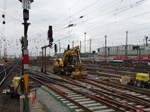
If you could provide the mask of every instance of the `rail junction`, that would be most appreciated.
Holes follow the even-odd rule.
[[[135,74],[134,67],[128,67],[121,65],[118,64],[119,68],[110,64],[107,68],[107,66],[102,66],[101,68],[100,64],[90,64],[89,66],[85,66],[88,64],[84,64],[84,68],[86,68],[86,77],[81,78],[83,77],[76,78],[68,76],[61,74],[55,74],[52,69],[51,65],[47,66],[47,73],[42,73],[40,70],[40,65],[35,66],[38,61],[34,61],[30,64],[30,68],[28,71],[30,79],[29,82],[29,88],[32,93],[34,89],[38,90],[38,88],[40,88],[51,96],[57,101],[61,103],[63,106],[67,107],[70,111],[79,112],[116,112],[114,111],[121,112],[128,112],[126,111],[132,112],[130,111],[137,112],[149,112],[150,110],[150,96],[149,92],[150,92],[149,88],[145,88],[137,87],[133,85],[124,85],[119,82],[121,78],[121,76],[125,73],[132,75]],[[13,100],[13,103],[19,105],[19,101],[15,99],[11,99],[11,95],[9,95],[9,87],[11,84],[12,78],[18,74],[18,76],[21,72],[22,68],[19,62],[17,61],[13,61],[1,65],[1,80],[0,85],[1,95],[2,99],[5,99],[6,95],[10,102]],[[147,67],[143,72],[147,73],[149,70]],[[5,105],[4,107],[0,109],[4,110],[3,109],[7,112],[7,110],[5,110]],[[4,102],[4,100],[1,100],[1,106]],[[16,106],[12,107],[15,109],[19,106],[15,107]]]
[[[109,0],[105,1],[95,0],[94,2],[89,0],[84,1],[76,0],[65,0],[60,1],[54,0],[36,1],[40,6],[33,4],[34,0],[17,0],[22,6],[23,22],[16,23],[13,21],[19,19],[18,15],[14,17],[12,10],[14,9],[15,13],[17,12],[16,5],[17,3],[10,1],[0,0],[0,4],[3,2],[3,8],[0,7],[0,11],[2,27],[0,27],[0,112],[150,112],[150,55],[149,32],[144,30],[137,32],[136,27],[142,26],[143,29],[148,25],[145,21],[143,26],[143,20],[146,21],[146,15],[149,15],[148,0]],[[122,37],[119,41],[121,29],[125,30],[125,41],[123,45],[113,44],[116,43],[122,43]],[[67,15],[67,18],[59,24],[55,18],[61,18]],[[33,16],[32,20],[33,24],[30,33],[28,33],[29,27],[32,23],[30,22],[30,15]],[[77,9],[71,7],[78,7],[82,6],[82,9],[77,11],[75,14],[70,14]],[[30,14],[31,6],[31,2],[38,12],[34,11]],[[134,8],[136,8],[131,14],[127,12]],[[18,24],[23,25],[23,30],[20,29]],[[139,35],[144,37],[144,39],[138,39]],[[103,34],[108,31],[109,31],[111,35]],[[6,9],[8,1],[10,8]],[[19,35],[21,38],[13,39]],[[135,29],[135,35],[131,34]],[[130,35],[136,38],[129,38]],[[65,9],[70,9],[67,13]],[[9,41],[8,37],[13,37]],[[52,7],[53,2],[56,6]],[[134,20],[129,21],[130,17]],[[109,8],[104,6],[108,4]],[[106,7],[108,11],[104,12]],[[75,1],[75,5],[71,4]],[[45,6],[41,5],[45,2]],[[126,23],[122,21],[126,19]],[[50,21],[51,25],[47,25]],[[131,25],[128,29],[127,25]],[[47,38],[43,38],[46,34]],[[104,40],[100,40],[102,36]],[[134,14],[134,11],[139,13]],[[57,15],[58,16],[52,15],[52,13]],[[95,8],[99,10],[94,11]],[[127,13],[126,15],[120,13]],[[65,24],[67,20],[69,23]],[[146,7],[148,8],[146,13]],[[141,9],[144,9],[143,13]],[[104,24],[104,28],[101,24]],[[23,35],[20,34],[23,31]],[[47,18],[43,15],[48,16]],[[80,37],[82,34],[83,38]],[[94,24],[93,22],[98,22]]]

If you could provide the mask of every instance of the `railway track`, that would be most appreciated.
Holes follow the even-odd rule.
[[[14,63],[10,63],[12,64],[4,65],[4,67],[3,71],[0,72],[1,77],[0,84],[0,89],[2,89],[5,82],[6,80],[7,82],[8,76],[9,78],[12,74],[12,73],[15,69],[17,65]]]
[[[120,87],[114,86],[109,86],[105,84],[101,84],[95,80],[89,79],[81,79],[83,80],[72,79],[68,77],[62,76],[58,79],[59,78],[54,78],[50,75],[46,75],[37,73],[35,77],[35,72],[31,77],[35,80],[39,82],[46,87],[44,87],[45,90],[53,94],[53,96],[57,98],[58,100],[63,101],[66,105],[70,105],[69,109],[70,108],[76,111],[96,112],[114,112],[112,111],[123,112],[131,111],[140,112],[149,112],[150,110],[150,96],[141,94],[137,91],[133,91],[124,89]]]
[[[131,105],[133,103],[135,107],[135,104],[142,104],[141,106],[149,105],[150,107],[149,103],[150,105],[150,98],[147,94],[147,96],[137,92],[138,91],[134,92],[136,91],[123,90],[123,93],[121,89],[120,91],[117,86],[116,88],[115,85],[112,89],[112,87],[108,89],[108,86],[104,85],[96,84],[94,80],[93,81],[92,79],[93,83],[89,80],[84,80],[86,79],[82,80],[79,82],[80,81],[76,82],[74,80],[74,84],[78,86],[84,85],[86,85],[81,87],[86,88],[89,86],[92,87],[89,89],[93,92],[99,93],[102,96],[104,93],[106,97],[106,95],[108,95],[107,98],[108,96],[113,100],[115,100],[116,96],[118,100],[119,97],[120,99],[120,101],[125,102],[129,104],[131,104],[126,101],[123,100],[125,99],[131,101],[132,99],[132,101]],[[137,105],[137,107],[139,106],[140,108],[140,105]],[[150,108],[148,108],[148,110],[149,112],[150,110],[149,110]],[[73,82],[73,80],[70,81]],[[87,82],[86,83],[86,84],[83,83]],[[92,89],[95,88],[97,89]],[[101,88],[100,90],[98,89]],[[89,84],[90,82],[90,86]],[[106,91],[107,89],[107,93]]]
[[[114,72],[118,74],[124,74],[126,72],[127,73],[128,71],[128,74],[133,74],[138,72],[149,73],[150,71],[150,67],[146,66],[147,67],[135,67],[137,66],[133,67],[129,66],[129,67],[121,65],[117,64],[119,65],[108,65],[110,64],[105,65],[101,64],[103,65],[94,64],[91,64],[87,65],[89,66],[83,65],[86,66],[87,69],[92,70],[100,70],[107,71],[111,73],[112,72]]]
[[[120,70],[120,68],[117,69],[116,67],[112,67],[116,69],[113,69],[108,67],[108,68],[103,67],[90,66],[86,67],[89,75],[90,74],[93,75],[94,74],[105,80],[105,79],[108,80],[113,83],[118,83],[118,84],[122,83],[121,80],[123,79],[125,81],[123,78],[125,77],[123,76],[126,76],[133,80],[136,78],[136,74],[139,72],[135,72],[128,70],[124,71],[126,70]],[[136,83],[131,81],[129,86],[132,88],[133,88],[132,85],[133,87]],[[144,73],[147,73],[148,73],[149,75],[150,71],[148,71]],[[146,86],[146,88],[150,88],[150,86]],[[143,74],[144,72],[144,71],[142,72]],[[141,87],[143,87],[142,85]]]
[[[19,74],[17,73],[21,71],[18,68],[19,64],[18,66],[18,63],[14,62],[15,63],[10,63],[6,65],[6,70],[3,70],[0,75],[3,76],[0,81],[0,112],[19,112],[20,110],[19,100],[14,98],[15,99],[12,99],[9,93],[10,89],[9,87],[12,82],[11,82],[14,75]]]

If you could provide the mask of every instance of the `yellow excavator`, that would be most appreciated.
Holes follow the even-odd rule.
[[[81,61],[80,56],[80,50],[78,45],[77,47],[75,47],[71,49],[67,48],[69,49],[65,51],[62,58],[59,58],[55,59],[53,66],[53,69],[54,73],[58,74],[69,75],[73,77],[80,76],[78,77],[82,77],[86,76],[86,72],[83,72],[82,69]]]
[[[6,62],[8,62],[10,60],[6,57],[1,58]]]

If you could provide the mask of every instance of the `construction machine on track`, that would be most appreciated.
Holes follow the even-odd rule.
[[[81,71],[83,70],[82,68],[80,56],[80,50],[78,45],[77,47],[75,47],[71,49],[67,48],[69,49],[67,50],[63,53],[63,57],[61,58],[59,58],[55,59],[53,66],[53,69],[54,73],[58,74],[69,75],[73,77],[82,77],[86,76],[86,72],[85,71]]]

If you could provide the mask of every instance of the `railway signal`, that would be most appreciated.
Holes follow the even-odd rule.
[[[48,37],[50,48],[52,46],[53,40],[53,33],[52,26],[49,26],[48,33]]]
[[[42,62],[41,66],[42,64],[41,71],[42,72],[46,73],[46,62],[47,64],[46,59],[46,48],[48,47],[52,48],[53,42],[53,32],[51,24],[48,29],[48,33],[47,34],[49,42],[49,45],[44,45],[46,46],[41,47],[42,51]],[[54,45],[54,47],[55,47],[55,46]],[[45,57],[45,58],[44,59],[44,57]]]
[[[34,0],[20,0],[18,1],[22,2],[23,10],[23,17],[24,23],[22,23],[24,26],[24,35],[21,39],[22,49],[22,54],[23,58],[22,63],[22,76],[20,80],[21,81],[20,86],[22,95],[23,94],[21,98],[22,98],[21,100],[23,103],[21,104],[23,108],[21,108],[21,111],[24,112],[30,112],[29,99],[27,95],[28,91],[28,73],[26,73],[26,70],[28,70],[29,57],[28,52],[28,41],[27,36],[28,38],[27,32],[28,34],[28,28],[30,24],[29,22],[28,24],[29,16],[29,9],[31,8],[30,5],[33,1]],[[24,103],[25,101],[27,103]]]
[[[6,24],[5,19],[5,14],[2,14],[2,20],[3,18],[2,24],[5,25]]]
[[[58,50],[57,48],[57,44],[54,45],[55,54],[57,54]]]
[[[5,18],[5,16],[6,15],[2,14],[2,18]]]

